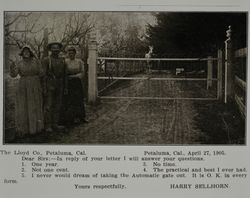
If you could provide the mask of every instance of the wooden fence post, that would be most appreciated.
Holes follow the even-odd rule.
[[[90,104],[94,104],[96,102],[98,93],[97,86],[97,44],[95,34],[92,34],[90,40],[88,47],[89,45],[88,67],[89,65],[88,72],[88,101]]]
[[[208,57],[207,66],[207,91],[211,86],[212,88],[212,83],[213,69],[213,61],[211,56]]]
[[[231,32],[232,34],[231,26],[229,26],[229,28],[226,32],[227,39],[225,42],[225,93],[224,102],[227,103],[229,99],[230,100],[233,99],[234,91],[234,81],[233,66],[232,61],[233,63],[233,54],[232,47]]]
[[[223,65],[222,57],[223,59],[223,54],[222,50],[218,50],[218,52],[217,59],[218,57],[217,64],[217,97],[219,100],[222,99],[222,78],[223,80],[222,72],[223,67],[222,63]]]

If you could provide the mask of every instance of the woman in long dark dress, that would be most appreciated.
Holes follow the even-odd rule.
[[[17,132],[19,136],[23,136],[25,134],[34,134],[40,132],[44,129],[43,105],[42,94],[42,88],[40,78],[43,74],[42,68],[40,62],[36,59],[32,50],[29,46],[24,46],[21,50],[20,55],[23,59],[16,64],[12,64],[10,67],[10,77],[17,77],[19,74],[20,78],[16,89],[15,112],[15,123]]]
[[[84,65],[82,60],[77,58],[76,57],[76,50],[73,46],[68,49],[68,57],[70,57],[66,59],[67,70],[68,74],[68,94],[66,97],[65,122],[71,123],[88,122],[86,119],[84,100],[84,88],[83,84],[84,76]]]

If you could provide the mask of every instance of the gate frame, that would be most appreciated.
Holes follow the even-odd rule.
[[[160,80],[187,81],[207,81],[207,89],[208,89],[212,86],[212,82],[214,81],[218,81],[217,84],[217,90],[216,97],[212,98],[185,98],[153,97],[124,97],[102,96],[97,96],[97,97],[105,99],[116,99],[114,98],[121,99],[147,99],[151,100],[155,98],[156,99],[162,99],[171,100],[175,99],[179,100],[183,99],[184,100],[216,100],[221,99],[222,95],[222,73],[223,59],[222,54],[223,56],[222,50],[218,50],[217,57],[213,59],[212,55],[207,58],[132,58],[104,57],[98,57],[97,60],[129,60],[146,61],[171,61],[207,61],[207,70],[210,72],[207,72],[207,77],[205,78],[160,78],[154,77],[150,78],[144,77],[113,77],[111,78],[114,80]],[[213,61],[217,59],[217,78],[213,78]],[[97,79],[110,79],[111,77],[110,77],[100,76],[102,77],[97,77]],[[101,91],[105,90],[109,85],[102,90]],[[106,65],[106,61],[105,61],[105,65]]]
[[[105,57],[98,57],[97,52],[97,48],[96,35],[91,33],[89,44],[88,71],[88,103],[92,104],[96,103],[98,97],[102,98],[116,98],[114,97],[99,97],[98,94],[98,86],[97,79],[110,79],[110,77],[101,77],[97,78],[97,61],[101,59],[116,60],[137,60],[141,62],[144,61],[156,60],[157,61],[165,60],[174,61],[178,60],[189,61],[207,60],[207,78],[180,78],[182,79],[175,78],[161,79],[164,80],[207,80],[207,90],[211,87],[213,81],[217,81],[217,98],[170,98],[166,97],[167,100],[172,99],[176,99],[180,100],[181,99],[188,100],[186,99],[201,100],[218,100],[222,99],[223,93],[223,53],[221,49],[218,50],[216,59],[210,56],[207,58],[163,58],[162,59],[156,58],[127,58]],[[213,71],[212,67],[213,63],[213,60],[217,60],[217,78],[212,78]],[[228,83],[233,83],[228,81],[226,78],[227,75],[225,73],[225,95],[224,99],[225,101],[228,93],[226,88]],[[121,79],[128,80],[134,78],[124,77],[112,77],[117,80]],[[130,98],[139,99],[140,97],[119,97],[122,99],[126,99]],[[146,99],[153,99],[153,97],[141,97]],[[149,79],[152,80],[158,80],[160,79],[154,78]],[[155,99],[165,99],[163,98],[155,97]],[[231,59],[227,59],[227,63]],[[141,78],[142,80],[145,78]],[[106,65],[106,60],[105,63]]]

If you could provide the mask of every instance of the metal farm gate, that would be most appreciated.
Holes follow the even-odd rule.
[[[245,90],[245,82],[240,81],[234,74],[234,54],[231,37],[231,26],[226,32],[225,51],[225,58],[223,55],[223,51],[219,49],[216,57],[209,56],[205,58],[135,58],[113,57],[98,57],[97,52],[97,45],[95,35],[91,38],[89,43],[88,72],[88,99],[89,103],[95,103],[97,98],[106,99],[127,99],[150,100],[155,100],[159,99],[164,100],[220,100],[226,103],[235,99],[235,85],[240,83]],[[239,56],[246,58],[246,53],[247,49],[244,49],[245,54]],[[239,57],[238,52],[236,52],[236,58]],[[239,104],[239,96],[236,100]],[[245,109],[241,103],[241,109]]]
[[[158,99],[165,100],[216,100],[221,97],[222,77],[222,51],[218,51],[218,57],[214,58],[210,57],[206,58],[127,58],[105,57],[97,57],[98,97],[102,99],[123,99],[154,100]],[[185,94],[186,89],[190,89],[189,94]]]

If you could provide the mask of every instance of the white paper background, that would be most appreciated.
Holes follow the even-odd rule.
[[[169,184],[174,181],[160,180],[153,182],[150,180],[133,180],[134,182],[127,183],[128,189],[124,191],[94,191],[74,190],[72,186],[75,182],[74,180],[61,180],[52,179],[42,183],[38,180],[26,181],[16,185],[2,185],[0,182],[0,197],[7,198],[34,198],[55,197],[66,198],[70,197],[74,198],[83,197],[173,197],[190,197],[194,198],[198,197],[209,198],[213,197],[228,198],[240,197],[245,198],[249,197],[250,193],[250,184],[249,179],[245,180],[235,180],[229,181],[231,188],[225,190],[221,189],[209,190],[198,190],[194,191],[186,190],[169,190]],[[145,1],[130,1],[124,0],[110,1],[91,0],[93,1],[73,0],[68,1],[62,0],[43,0],[39,1],[29,0],[0,0],[1,5],[0,8],[0,27],[3,27],[3,11],[92,11],[185,11],[250,11],[250,3],[246,0],[227,0],[221,1],[215,0],[207,1],[195,0],[171,1]],[[246,167],[250,170],[250,150],[248,146],[155,146],[83,146],[47,146],[1,145],[0,149],[14,150],[19,148],[23,150],[28,149],[49,150],[50,147],[54,150],[87,150],[88,154],[99,155],[103,155],[107,154],[114,155],[121,155],[124,153],[130,153],[136,155],[142,155],[144,150],[155,150],[166,151],[181,150],[185,149],[190,150],[225,150],[228,155],[222,160],[218,157],[213,160],[207,160],[203,166],[212,167],[218,166],[225,167],[238,167],[242,166]],[[0,156],[0,180],[3,178],[16,178],[20,167],[20,161],[18,157]],[[3,28],[1,28],[0,51],[0,63],[3,64]],[[131,167],[129,166],[124,166],[120,169],[125,171],[132,168],[137,169],[142,168],[139,166]],[[113,170],[109,163],[105,163],[102,169]],[[83,167],[95,171],[99,166]],[[1,91],[1,95],[3,92],[3,80],[0,81]],[[1,79],[3,79],[3,66],[1,66]],[[1,104],[0,112],[3,113],[3,105]],[[2,143],[2,131],[0,131],[0,139]],[[249,135],[247,135],[247,142],[249,142]],[[2,129],[2,118],[0,128]],[[246,122],[249,123],[249,116]]]

